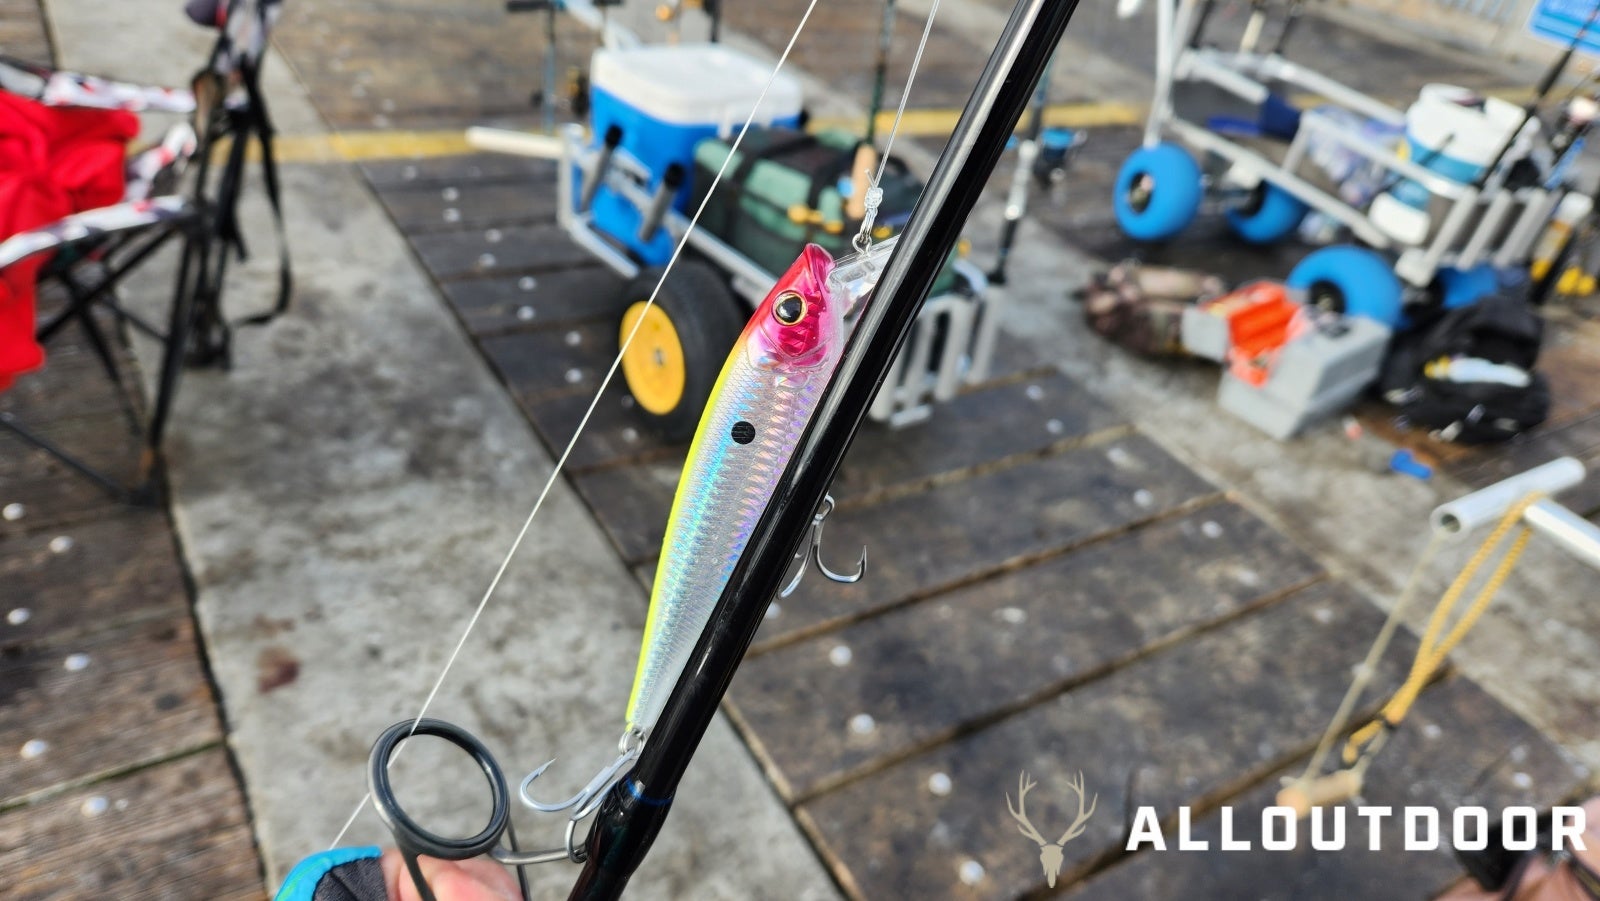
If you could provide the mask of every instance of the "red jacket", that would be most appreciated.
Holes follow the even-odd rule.
[[[49,107],[0,91],[0,240],[53,222],[73,213],[117,203],[123,199],[126,145],[139,133],[139,122],[133,114],[117,111]],[[0,272],[0,391],[8,387],[15,376],[43,365],[43,351],[34,340],[35,324],[34,296],[37,273],[48,260],[46,256],[27,259]]]

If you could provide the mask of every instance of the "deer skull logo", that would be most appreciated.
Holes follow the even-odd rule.
[[[1057,841],[1052,843],[1047,841],[1031,823],[1025,811],[1025,795],[1037,785],[1024,770],[1019,776],[1019,793],[1014,807],[1008,792],[1006,796],[1008,808],[1021,833],[1039,845],[1040,851],[1039,857],[1049,888],[1055,886],[1063,864],[1063,846],[1084,832],[1097,804],[1098,795],[1086,800],[1083,775],[1080,771],[1074,780],[1068,780],[1068,787],[1078,798],[1078,814],[1073,822]]]

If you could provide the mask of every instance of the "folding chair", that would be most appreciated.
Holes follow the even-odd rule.
[[[156,388],[147,410],[138,410],[128,391],[120,390],[130,425],[142,444],[135,483],[127,486],[24,424],[13,414],[0,410],[0,426],[125,500],[147,503],[156,499],[159,451],[183,366],[228,366],[233,326],[265,324],[288,307],[292,284],[273,147],[273,129],[258,79],[268,37],[282,0],[190,0],[189,17],[219,29],[219,37],[189,90],[141,86],[46,68],[0,56],[0,88],[49,106],[189,113],[189,121],[173,127],[159,144],[127,160],[127,190],[121,203],[75,214],[0,242],[0,270],[49,254],[37,280],[41,289],[57,285],[64,297],[62,308],[38,322],[34,339],[45,348],[68,324],[77,324],[110,381],[122,390],[126,380],[102,321],[106,318],[161,343]],[[221,304],[229,258],[244,259],[247,252],[237,210],[251,141],[259,145],[265,189],[274,217],[280,251],[279,293],[271,310],[235,321],[226,319]],[[174,240],[180,245],[174,293],[164,323],[154,323],[125,307],[117,293],[124,279]]]

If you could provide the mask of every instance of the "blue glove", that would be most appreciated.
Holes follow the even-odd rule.
[[[349,848],[339,848],[317,853],[304,858],[287,876],[274,901],[387,901],[387,891],[379,861],[381,849],[375,846]]]

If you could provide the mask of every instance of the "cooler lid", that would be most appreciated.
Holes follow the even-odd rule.
[[[591,84],[658,119],[679,124],[739,125],[759,98],[771,72],[770,65],[722,44],[651,45],[624,49],[597,49],[591,63]],[[796,79],[780,71],[768,91],[756,121],[763,124],[799,114],[802,100],[801,86]]]

